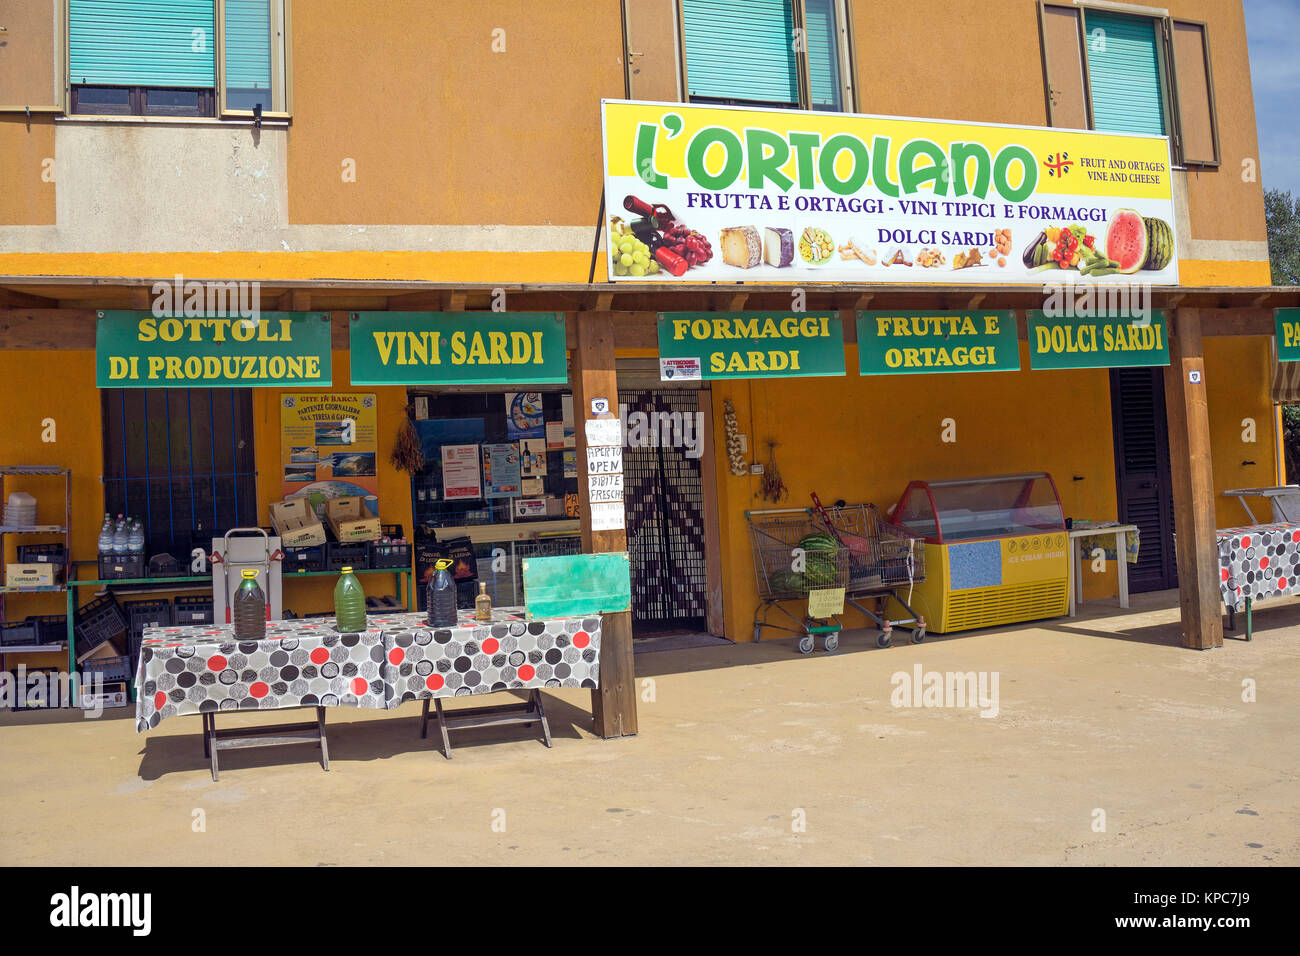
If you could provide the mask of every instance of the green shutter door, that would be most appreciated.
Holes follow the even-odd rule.
[[[269,0],[226,0],[224,44],[226,85],[228,89],[269,90],[271,81],[270,10]]]
[[[693,98],[731,99],[792,106],[798,106],[798,85],[793,44],[793,18],[789,0],[683,0],[683,19],[689,96]]]
[[[1166,133],[1155,21],[1144,17],[1091,12],[1086,12],[1086,43],[1094,125],[1096,130],[1162,135]]]
[[[72,84],[200,88],[215,87],[215,61],[214,0],[69,0],[69,73]]]

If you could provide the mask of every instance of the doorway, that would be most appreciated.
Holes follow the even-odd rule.
[[[1176,588],[1178,583],[1174,544],[1174,507],[1162,368],[1111,368],[1110,380],[1119,521],[1139,527],[1140,545],[1139,560],[1128,568],[1129,590],[1136,593]]]
[[[626,414],[627,436],[623,457],[627,544],[631,568],[633,632],[637,638],[667,631],[703,631],[707,628],[708,594],[703,467],[706,436],[701,433],[701,391],[689,389],[619,389],[620,414]]]

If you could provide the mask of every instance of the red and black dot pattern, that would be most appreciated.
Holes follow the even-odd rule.
[[[1244,610],[1247,597],[1253,602],[1300,592],[1300,523],[1278,523],[1267,525],[1222,529],[1217,532],[1220,563],[1220,582],[1225,605],[1237,611]]]
[[[137,679],[137,731],[153,729],[165,717],[215,711],[275,709],[317,705],[387,709],[411,700],[538,687],[598,687],[601,618],[527,622],[520,610],[498,609],[494,624],[481,624],[466,616],[453,628],[429,628],[422,613],[370,616],[366,632],[339,635],[329,620],[269,622],[263,641],[236,642],[229,624],[146,629]]]
[[[521,615],[487,625],[465,618],[454,628],[430,628],[419,614],[401,615],[383,623],[389,671],[385,684],[390,708],[417,699],[490,693],[503,690],[542,687],[598,687],[599,680],[600,618],[536,621],[526,622]],[[498,618],[507,617],[499,609]]]
[[[357,634],[339,634],[328,621],[292,621],[268,622],[265,640],[246,642],[234,641],[231,626],[201,625],[147,629],[143,637],[137,683],[137,731],[152,729],[165,717],[214,711],[257,710],[319,705],[384,709],[385,697],[381,666],[384,657],[383,634],[376,628]]]

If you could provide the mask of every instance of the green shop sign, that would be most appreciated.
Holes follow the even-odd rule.
[[[837,311],[798,314],[758,311],[731,313],[705,312],[661,313],[658,318],[658,333],[661,379],[739,379],[772,377],[841,376],[845,374],[842,326]]]
[[[564,313],[514,313],[360,312],[350,314],[351,380],[352,385],[549,384],[568,382]]]
[[[1060,369],[1159,366],[1170,365],[1166,316],[1163,310],[1151,310],[1148,316],[1137,316],[1127,313],[1096,317],[1050,317],[1040,310],[1029,311],[1027,321],[1031,369]]]
[[[915,313],[880,311],[859,311],[857,315],[859,370],[862,375],[995,371],[1015,371],[1021,367],[1015,316],[1012,311],[946,311]]]
[[[96,345],[97,386],[101,388],[312,386],[332,386],[330,321],[327,313],[262,312],[248,317],[207,315],[157,315],[148,311],[104,311],[98,313]]]
[[[1284,308],[1275,310],[1275,319],[1277,354],[1277,361],[1300,361],[1300,308]]]

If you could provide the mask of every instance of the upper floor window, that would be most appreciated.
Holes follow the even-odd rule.
[[[247,116],[259,111],[262,116],[288,116],[287,57],[288,0],[68,0],[68,57],[71,112],[85,114],[196,116]]]
[[[843,0],[682,0],[681,9],[686,97],[690,102],[732,104],[834,111],[853,109],[848,25]]]
[[[1177,165],[1218,166],[1219,150],[1207,27],[1203,23],[1097,9],[1085,5],[1041,4],[1040,19],[1050,122],[1053,126],[1169,136],[1173,161]]]

